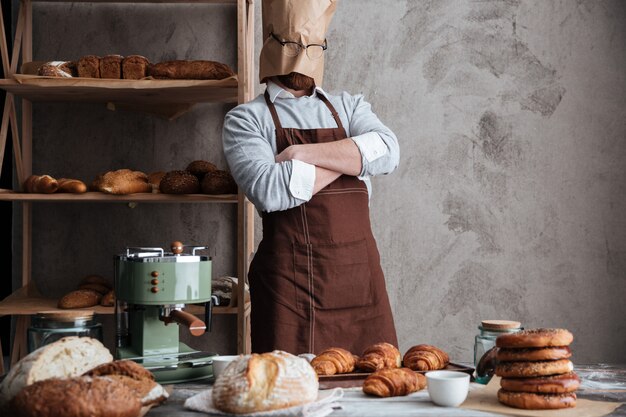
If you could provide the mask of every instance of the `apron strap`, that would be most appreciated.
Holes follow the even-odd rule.
[[[264,96],[266,102],[269,109],[276,128],[277,129],[282,129],[282,126],[279,119],[276,109],[274,105],[270,100],[268,91],[266,90]]]
[[[340,118],[335,108],[325,96],[325,95],[318,92],[317,96],[323,101],[330,111],[336,123],[338,128],[340,128],[344,132],[344,136],[347,137],[345,133],[346,132],[344,128]]]

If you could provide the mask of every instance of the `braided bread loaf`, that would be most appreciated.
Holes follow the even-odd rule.
[[[449,355],[442,350],[434,346],[425,344],[421,344],[412,347],[406,352],[403,358],[403,365],[415,371],[423,371],[443,369],[449,364]]]
[[[398,349],[394,346],[385,342],[377,343],[367,348],[357,363],[357,368],[367,372],[373,372],[380,369],[387,368],[399,368],[401,365],[401,355]]]
[[[407,368],[386,368],[375,372],[366,378],[363,385],[363,390],[366,394],[375,395],[381,397],[403,396],[423,389],[426,385],[426,377]]]
[[[344,349],[335,347],[327,349],[322,352],[311,361],[311,364],[318,375],[330,375],[348,373],[354,371],[357,359],[352,353]]]

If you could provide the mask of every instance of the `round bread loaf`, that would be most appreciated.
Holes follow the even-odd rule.
[[[171,194],[191,194],[198,193],[200,189],[200,184],[198,178],[189,172],[188,171],[169,171],[161,180],[159,188],[162,193]]]
[[[566,359],[560,359],[562,360],[531,362],[504,362],[496,364],[496,375],[503,377],[516,378],[521,378],[562,374],[573,371],[573,365],[571,361]]]
[[[135,193],[149,193],[152,191],[152,187],[148,182],[148,178],[146,174],[140,171],[133,171],[129,169],[121,169],[114,171],[110,171],[100,175],[98,175],[91,185],[92,190],[118,195],[125,195]]]
[[[548,393],[551,394],[573,392],[579,388],[580,384],[580,379],[576,373],[572,372],[564,374],[544,377],[526,378],[501,378],[501,388],[507,391],[518,392]]]
[[[542,409],[554,409],[571,408],[576,406],[576,393],[550,394],[544,394],[520,392],[512,392],[501,389],[498,392],[498,401],[504,404],[515,408],[539,410]]]
[[[305,404],[316,400],[319,386],[317,375],[307,360],[282,351],[274,351],[269,353],[244,355],[234,360],[218,377],[213,386],[212,396],[213,404],[217,409],[229,413],[241,414],[272,410]]]
[[[192,162],[187,166],[186,171],[191,173],[197,177],[199,181],[202,181],[203,177],[209,172],[217,170],[217,167],[213,164],[207,161],[201,160],[197,160]]]
[[[561,347],[531,348],[522,348],[518,349],[510,348],[499,348],[496,357],[499,362],[522,361],[539,361],[565,359],[570,358],[572,354],[570,348],[566,346]]]
[[[207,173],[204,177],[201,184],[202,192],[205,194],[215,195],[226,194],[237,194],[237,185],[230,173],[220,170],[215,170]]]
[[[10,407],[16,417],[134,417],[138,416],[141,408],[141,403],[135,394],[126,386],[118,381],[103,377],[77,377],[73,378],[61,379],[56,378],[39,381],[23,389],[12,401]]]
[[[94,306],[99,304],[103,294],[91,289],[79,289],[69,293],[65,295],[59,300],[58,304],[58,308],[65,309],[81,308],[90,307]]]
[[[513,348],[555,347],[569,346],[573,340],[573,336],[567,329],[558,329],[539,328],[535,329],[529,329],[514,333],[504,334],[497,337],[496,342],[496,347]]]

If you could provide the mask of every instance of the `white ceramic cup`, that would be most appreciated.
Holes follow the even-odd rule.
[[[440,406],[451,407],[456,407],[464,402],[468,394],[469,389],[470,375],[465,373],[454,371],[434,371],[426,373],[428,391],[432,402]]]
[[[213,370],[214,378],[218,379],[217,378],[221,373],[231,362],[239,357],[239,355],[226,355],[222,356],[217,356],[213,358]]]

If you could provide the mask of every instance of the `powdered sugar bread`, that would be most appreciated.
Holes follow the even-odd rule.
[[[96,339],[85,337],[69,336],[44,346],[31,353],[18,362],[10,371],[0,385],[0,406],[9,401],[23,388],[35,382],[55,377],[64,378],[78,376],[99,365],[113,360],[111,353],[101,342]]]
[[[218,409],[225,412],[239,414],[279,409],[308,403],[316,400],[319,386],[317,375],[307,360],[282,351],[274,351],[269,353],[245,355],[234,360],[220,375],[215,382],[212,393],[213,405]]]

